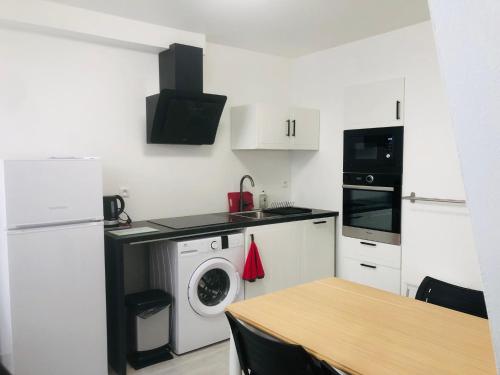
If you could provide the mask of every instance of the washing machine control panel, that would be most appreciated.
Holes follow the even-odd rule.
[[[179,241],[179,248],[181,256],[196,256],[203,253],[224,252],[244,245],[244,237],[242,233],[233,233],[229,234],[225,234],[215,237],[202,238],[186,241]]]

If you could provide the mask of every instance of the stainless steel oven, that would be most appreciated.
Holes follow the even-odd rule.
[[[403,127],[382,127],[378,128],[347,130],[344,131],[344,151],[343,168],[344,172],[357,173],[367,173],[402,174],[403,150]]]
[[[401,175],[385,174],[344,173],[343,196],[343,223],[342,232],[344,236],[392,244],[400,245],[401,241]]]

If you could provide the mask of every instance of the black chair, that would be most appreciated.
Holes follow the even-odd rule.
[[[323,372],[322,373],[322,374],[327,375],[343,375],[340,373],[331,366],[326,362],[324,361],[320,361],[320,366]],[[344,372],[343,374],[349,375]]]
[[[245,375],[339,375],[339,373],[325,363],[322,363],[306,352],[302,346],[285,343],[269,337],[250,329],[235,318],[230,313],[226,312],[226,315],[229,322],[241,367]]]
[[[419,300],[444,307],[483,318],[488,319],[484,296],[483,292],[458,286],[427,276],[423,280],[418,289],[415,298]]]

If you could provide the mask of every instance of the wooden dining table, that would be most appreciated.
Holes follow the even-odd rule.
[[[494,356],[488,320],[366,286],[335,278],[327,278],[232,304],[226,310],[238,319],[286,342],[301,345],[312,355],[349,374],[369,375],[388,374],[406,375],[419,374],[469,374],[496,374]],[[237,354],[231,336],[230,359],[230,375],[241,375]]]

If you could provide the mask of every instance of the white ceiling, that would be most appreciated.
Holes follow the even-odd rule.
[[[206,34],[208,41],[283,56],[295,57],[421,22],[430,19],[426,0],[51,0],[56,2],[170,27]]]

